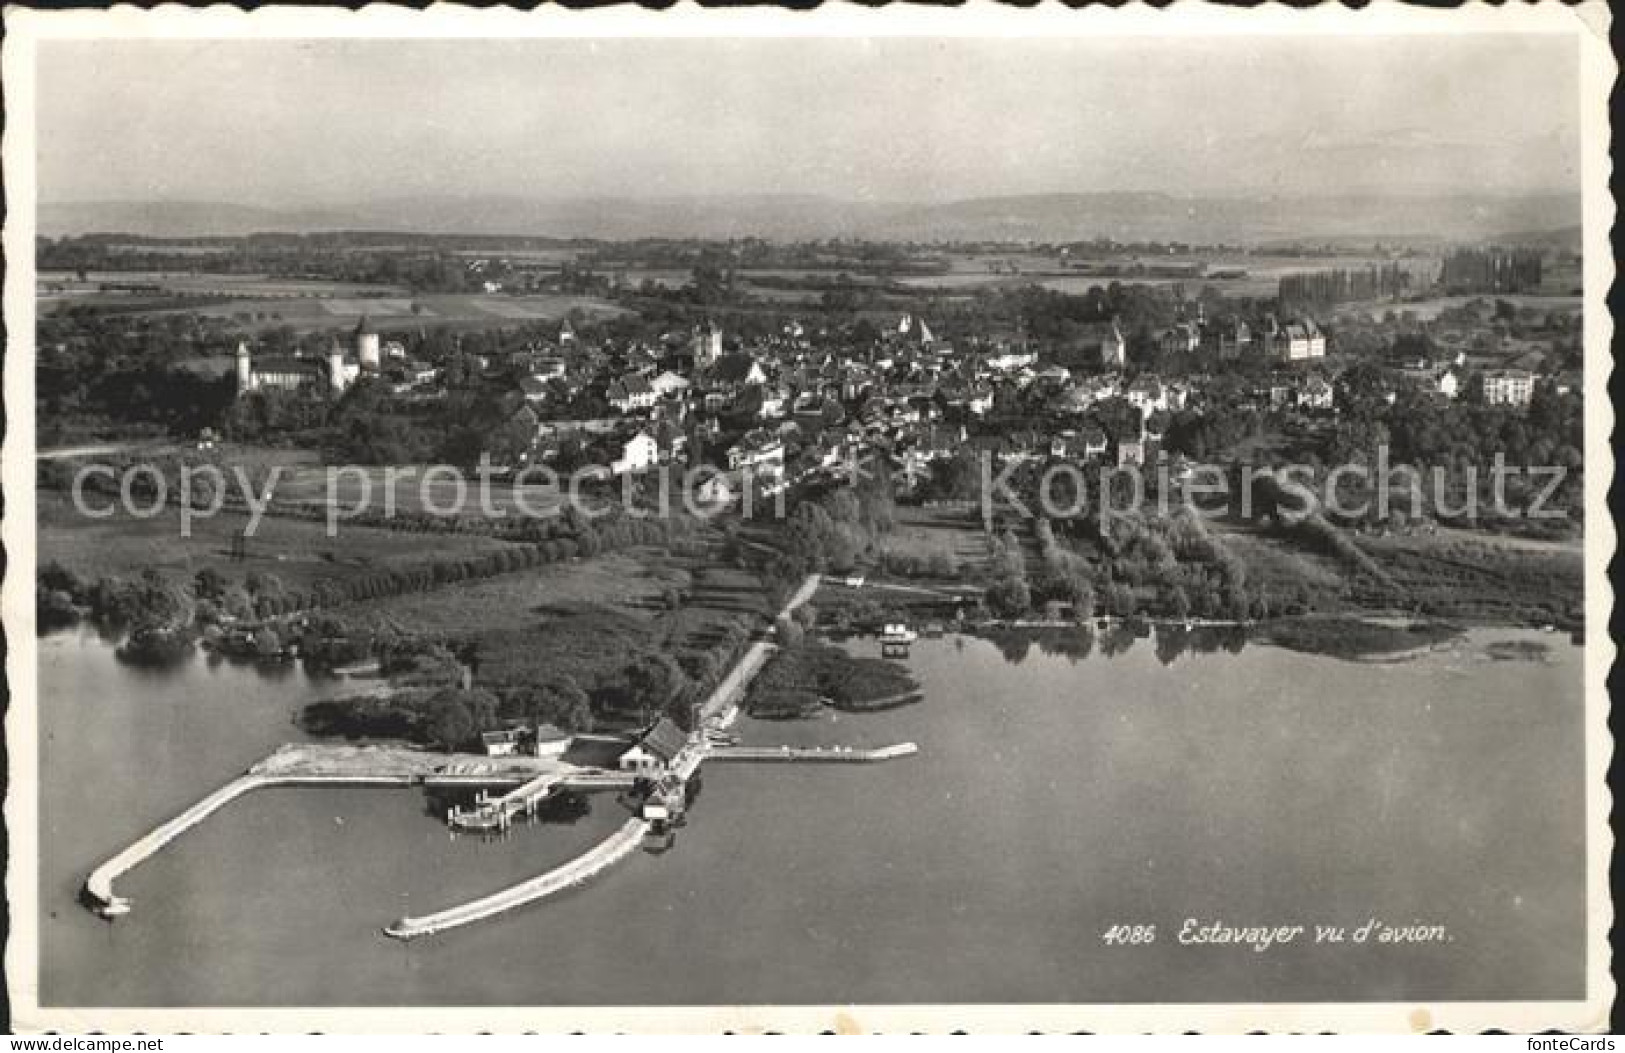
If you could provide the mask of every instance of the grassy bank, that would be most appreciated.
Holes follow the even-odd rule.
[[[1464,634],[1459,625],[1434,620],[1410,621],[1380,621],[1350,616],[1333,616],[1284,619],[1258,626],[1256,638],[1291,650],[1346,659],[1365,659],[1399,657],[1418,652],[1458,639]]]
[[[820,643],[807,643],[777,652],[754,681],[745,704],[750,716],[766,719],[793,719],[814,716],[825,704],[848,712],[889,708],[919,700],[918,684],[901,664],[881,659],[854,657],[838,647]]]

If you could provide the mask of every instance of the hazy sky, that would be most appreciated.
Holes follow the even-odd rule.
[[[126,42],[43,42],[39,52],[39,184],[42,201],[201,200],[288,207],[443,193],[518,194],[537,197],[790,192],[908,201],[1038,192],[1158,190],[1180,193],[1393,189],[1577,190],[1578,109],[1576,44],[1560,37],[1440,37],[1428,38],[1235,38],[1216,40],[905,40]]]

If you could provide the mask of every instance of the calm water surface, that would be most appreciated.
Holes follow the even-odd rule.
[[[1544,999],[1582,996],[1584,946],[1581,649],[1556,636],[1480,629],[1457,648],[1398,665],[1348,663],[1261,646],[1177,655],[1170,639],[1072,652],[954,637],[920,642],[910,659],[927,701],[904,709],[794,723],[741,722],[750,743],[920,743],[919,756],[872,767],[711,765],[690,823],[665,856],[639,854],[581,890],[472,928],[403,946],[378,933],[394,917],[446,907],[542,871],[608,833],[625,814],[605,795],[582,820],[523,828],[502,843],[451,837],[418,790],[273,790],[239,800],[120,881],[134,913],[108,924],[75,904],[75,891],[91,867],[284,742],[302,737],[290,721],[302,702],[343,690],[288,668],[277,675],[199,660],[161,674],[123,667],[94,635],[61,634],[42,641],[41,998],[46,1005],[241,1005],[743,1003]],[[1176,942],[1185,918],[1240,924],[1442,924],[1448,943],[1314,947],[1306,939],[1265,952]],[[1546,661],[1489,661],[1487,644],[1516,638],[1549,644]],[[1110,948],[1100,937],[1111,924],[1156,925],[1155,944]]]

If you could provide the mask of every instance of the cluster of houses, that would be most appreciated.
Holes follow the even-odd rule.
[[[708,498],[729,501],[748,483],[772,492],[818,472],[832,472],[880,450],[912,477],[975,443],[995,443],[1006,456],[1049,456],[1137,463],[1156,457],[1174,414],[1206,405],[1208,377],[1124,373],[1127,343],[1116,320],[1084,325],[1063,355],[1041,357],[1021,338],[981,340],[963,350],[937,338],[923,318],[905,314],[870,348],[835,351],[794,322],[743,349],[712,323],[619,349],[588,346],[565,321],[555,340],[527,346],[478,365],[514,385],[511,416],[499,430],[507,444],[491,460],[517,468],[538,464],[597,465],[613,475],[635,475],[663,465],[714,467]],[[1336,391],[1329,378],[1300,364],[1325,357],[1327,339],[1313,320],[1207,319],[1197,304],[1194,315],[1161,334],[1162,348],[1224,360],[1256,355],[1280,368],[1251,382],[1250,405],[1271,410],[1335,411]],[[375,375],[405,392],[435,382],[436,370],[409,358],[399,341],[384,342],[362,319],[348,348],[336,342],[326,360],[254,358],[240,346],[237,365],[240,390],[321,385],[340,393],[361,376]],[[1402,363],[1394,375],[1434,396],[1455,399],[1466,381],[1460,351],[1451,359]],[[1534,388],[1532,372],[1500,368],[1482,374],[1484,400],[1491,405],[1526,405]],[[1045,421],[1041,430],[1016,423]]]
[[[990,340],[962,350],[936,338],[923,318],[908,314],[884,329],[876,347],[844,354],[818,348],[795,322],[747,350],[728,347],[719,328],[709,322],[686,334],[670,334],[656,347],[636,347],[570,367],[555,348],[534,348],[531,369],[518,381],[523,400],[509,432],[534,437],[516,460],[527,463],[557,463],[566,444],[588,445],[591,461],[616,474],[638,473],[664,464],[715,467],[701,499],[730,500],[748,483],[770,491],[884,451],[912,478],[923,477],[931,463],[968,448],[979,420],[1044,419],[1056,426],[1043,430],[1002,427],[995,442],[1003,456],[1057,456],[1139,463],[1156,457],[1172,416],[1200,398],[1200,381],[1121,372],[1127,347],[1119,324],[1109,321],[1088,325],[1070,349],[1088,360],[1083,368],[1042,361],[1024,340]],[[1316,374],[1291,373],[1261,388],[1256,397],[1270,406],[1330,410],[1334,399],[1331,383]],[[1324,338],[1310,322],[1264,331],[1266,340],[1298,341],[1300,329],[1311,334],[1311,357],[1324,354]],[[572,418],[565,409],[596,384],[608,415]],[[1200,332],[1238,338],[1234,326],[1214,325]],[[1283,350],[1283,362],[1303,355]]]

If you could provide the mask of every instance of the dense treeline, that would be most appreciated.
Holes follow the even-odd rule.
[[[1534,291],[1540,286],[1542,279],[1542,253],[1532,249],[1472,249],[1462,248],[1447,254],[1443,261],[1440,282],[1449,293],[1517,293]]]
[[[1035,518],[1032,529],[1040,559],[1030,561],[1013,526],[990,538],[990,565],[984,601],[993,617],[1017,620],[1040,610],[1084,621],[1097,615],[1248,620],[1303,612],[1311,602],[1307,590],[1296,585],[1272,588],[1261,581],[1249,581],[1244,562],[1213,536],[1197,513],[1184,509],[1167,516],[1145,512],[1061,521],[1065,535],[1046,517]]]
[[[803,499],[777,530],[778,552],[768,561],[762,572],[771,607],[778,608],[810,572],[846,573],[855,567],[859,558],[874,553],[883,536],[892,530],[895,520],[895,501],[888,473],[874,473],[861,480],[856,486],[836,488],[818,498]]]
[[[1410,291],[1412,274],[1397,262],[1383,265],[1374,264],[1362,269],[1336,269],[1283,275],[1279,280],[1278,295],[1283,310],[1322,308],[1343,303],[1396,298]]]
[[[1577,525],[1584,511],[1584,412],[1582,395],[1573,391],[1561,393],[1549,381],[1535,384],[1528,407],[1484,405],[1480,392],[1471,386],[1455,401],[1442,401],[1403,385],[1389,403],[1390,383],[1380,366],[1363,362],[1344,372],[1337,381],[1339,413],[1337,425],[1326,433],[1317,454],[1324,465],[1372,463],[1384,447],[1390,464],[1411,466],[1423,475],[1421,507],[1412,507],[1411,486],[1399,488],[1390,506],[1408,518],[1427,516],[1462,520],[1473,525],[1495,525],[1501,513],[1520,519],[1527,529],[1563,527],[1562,517],[1534,519],[1524,515],[1532,509],[1558,512]],[[1504,479],[1498,496],[1493,472],[1497,462],[1517,471]],[[1549,471],[1561,476],[1548,494],[1543,480]]]

